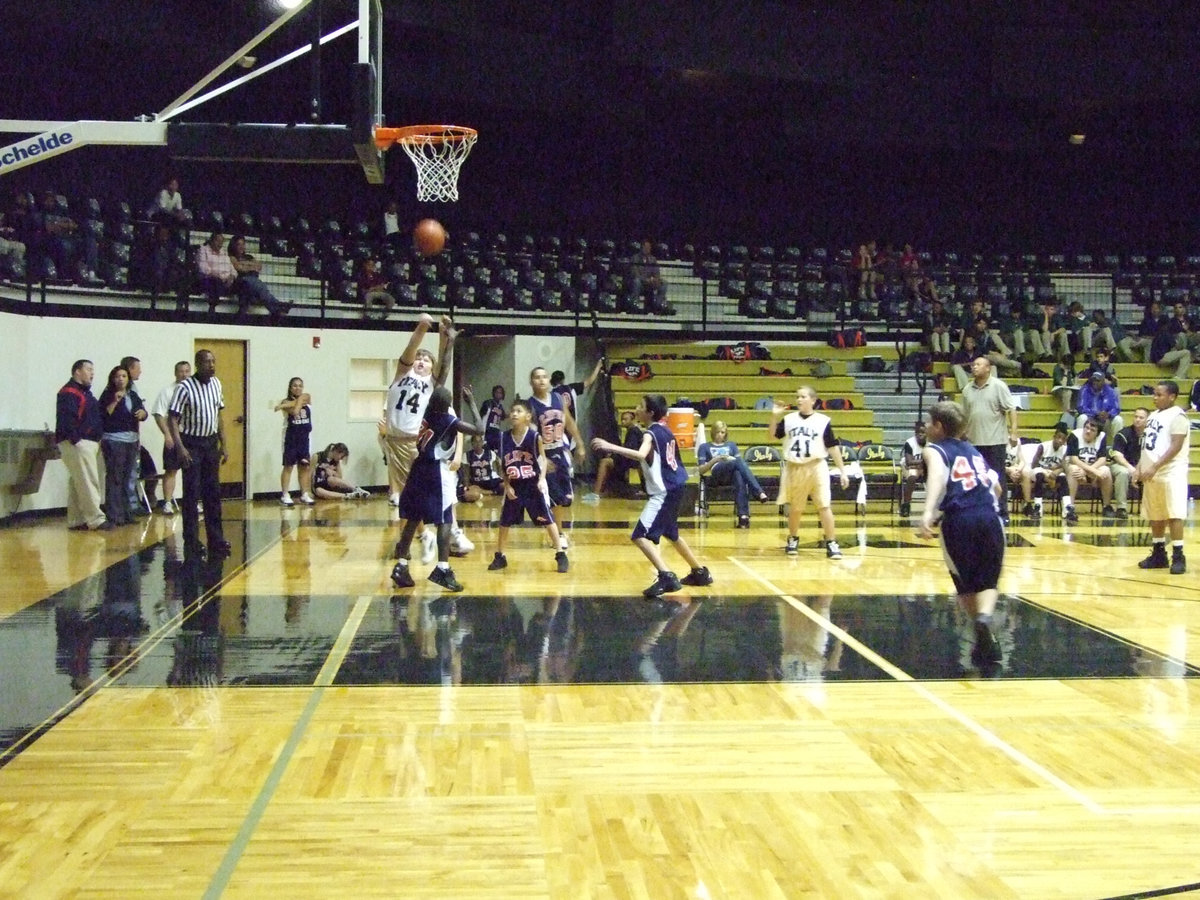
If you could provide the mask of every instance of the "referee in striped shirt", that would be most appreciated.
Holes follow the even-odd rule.
[[[221,411],[224,407],[221,382],[215,376],[215,357],[210,350],[199,350],[195,357],[195,374],[179,383],[170,404],[170,429],[177,446],[183,469],[183,500],[182,511],[185,554],[199,555],[204,549],[199,540],[199,518],[197,500],[203,503],[208,552],[213,558],[228,555],[231,545],[223,538],[219,468],[227,459]]]

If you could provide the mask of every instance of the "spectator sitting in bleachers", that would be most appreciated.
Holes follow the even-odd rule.
[[[1191,352],[1195,351],[1200,343],[1200,335],[1196,332],[1191,318],[1188,313],[1185,303],[1178,302],[1173,305],[1173,315],[1168,323],[1168,329],[1175,337],[1175,349],[1183,349]]]
[[[363,305],[363,313],[364,319],[369,316],[373,308],[381,308],[380,316],[385,319],[397,301],[392,293],[389,279],[379,271],[377,261],[369,256],[361,261],[357,279],[357,288],[358,298]]]
[[[668,304],[666,298],[666,285],[662,278],[660,267],[652,252],[652,243],[648,240],[643,240],[640,251],[631,258],[631,279],[630,292],[635,295],[644,297],[647,301],[647,313],[673,314],[674,310]]]
[[[1022,364],[1017,360],[1012,358],[1005,348],[998,344],[986,317],[982,315],[975,320],[971,334],[975,338],[976,356],[985,356],[993,365],[1007,372],[1019,372]]]
[[[176,226],[184,223],[184,209],[182,197],[179,191],[179,183],[177,177],[169,176],[157,194],[150,212],[150,218],[156,221],[169,226]]]
[[[1124,427],[1120,406],[1120,399],[1114,387],[1106,383],[1103,371],[1093,370],[1079,392],[1076,403],[1079,415],[1077,424],[1080,428],[1087,422],[1095,422],[1099,430],[1112,442],[1117,431]]]
[[[951,370],[956,382],[958,391],[962,393],[968,381],[972,380],[971,370],[974,360],[979,355],[976,351],[976,340],[973,334],[967,334],[959,346],[950,356]]]
[[[1043,312],[1041,326],[1042,338],[1045,355],[1057,359],[1061,359],[1071,353],[1069,343],[1066,317],[1059,310],[1057,301],[1051,300],[1041,304]]]
[[[81,229],[76,221],[60,209],[57,196],[50,190],[43,194],[41,209],[32,216],[36,234],[34,242],[36,248],[38,269],[43,276],[49,273],[48,263],[53,262],[57,277],[78,282],[97,282],[98,246],[95,236],[85,229]]]
[[[1010,308],[1007,316],[1001,319],[995,330],[1011,351],[1012,356],[1019,360],[1039,360],[1045,355],[1040,332],[1034,323],[1028,322],[1020,305],[1014,303]]]
[[[210,308],[215,308],[222,296],[232,295],[238,274],[228,254],[224,252],[225,240],[224,235],[219,232],[213,232],[205,243],[196,249],[197,288],[208,297]]]
[[[951,343],[952,319],[945,310],[942,301],[936,298],[936,290],[932,300],[922,316],[923,336],[925,342],[936,359],[948,359],[951,355]],[[932,286],[932,281],[925,279],[921,284],[927,283]]]
[[[229,259],[237,274],[234,284],[234,289],[243,307],[253,304],[265,306],[273,318],[286,311],[275,296],[261,279],[262,263],[246,251],[244,236],[236,235],[230,240]]]
[[[1151,352],[1155,338],[1167,324],[1163,315],[1161,306],[1157,301],[1153,301],[1145,308],[1142,319],[1137,328],[1137,336],[1129,340],[1128,352],[1131,357],[1139,351],[1143,361],[1151,361]]]
[[[1075,300],[1069,305],[1067,314],[1065,318],[1066,322],[1068,345],[1071,352],[1078,355],[1083,354],[1090,354],[1096,325],[1086,313],[1081,302]]]
[[[1118,321],[1108,319],[1107,315],[1102,309],[1098,309],[1093,312],[1091,317],[1095,327],[1093,333],[1093,348],[1102,346],[1107,348],[1110,356],[1119,355],[1125,361],[1131,361],[1126,355],[1122,343],[1128,340],[1124,329]]]
[[[398,202],[393,199],[388,202],[382,217],[382,236],[384,241],[389,243],[398,244],[404,239],[399,226]]]
[[[0,211],[0,276],[7,277],[18,277],[24,274],[26,245],[17,236],[17,230],[7,223],[6,212]]]
[[[1092,360],[1086,368],[1078,374],[1081,382],[1087,381],[1095,373],[1100,373],[1106,383],[1115,389],[1118,389],[1118,378],[1114,364],[1110,361],[1111,353],[1105,346],[1095,346],[1092,355]]]

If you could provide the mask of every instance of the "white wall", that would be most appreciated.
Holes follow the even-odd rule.
[[[282,415],[269,412],[269,404],[283,398],[290,376],[301,376],[313,398],[314,429],[312,439],[314,451],[333,441],[344,441],[352,453],[345,470],[352,481],[373,486],[387,483],[374,422],[348,422],[349,358],[396,358],[404,348],[410,332],[408,323],[392,332],[237,325],[216,325],[28,317],[0,312],[0,382],[10,387],[0,404],[0,427],[20,429],[54,428],[56,391],[70,378],[71,364],[80,357],[93,359],[97,375],[94,392],[98,397],[108,371],[124,354],[140,357],[144,370],[137,388],[148,405],[171,379],[175,361],[194,357],[194,340],[207,338],[247,341],[247,485],[250,494],[278,491]],[[0,492],[0,513],[66,507],[66,472],[61,462],[48,463],[39,493],[18,499]],[[142,439],[157,461],[161,459],[161,436],[152,422],[142,426]],[[471,354],[469,339],[456,349],[456,365]],[[424,345],[436,353],[437,334],[427,335]],[[320,337],[320,349],[313,348],[313,337]]]

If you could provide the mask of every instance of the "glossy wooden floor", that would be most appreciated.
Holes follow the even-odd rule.
[[[0,727],[10,729],[0,771],[0,897],[587,897],[642,898],[946,897],[1101,898],[1158,890],[1178,896],[1197,889],[1200,810],[1200,547],[1189,525],[1192,571],[1182,577],[1137,570],[1146,551],[1144,522],[1014,523],[1004,580],[1008,668],[998,677],[917,678],[913,673],[936,648],[911,629],[898,641],[872,617],[897,607],[946,611],[951,586],[938,550],[881,509],[857,524],[850,508],[838,508],[843,561],[827,562],[808,519],[799,557],[787,558],[775,511],[758,509],[750,531],[733,530],[727,505],[685,536],[714,573],[713,587],[685,590],[679,607],[651,607],[637,597],[652,575],[626,538],[639,504],[616,500],[577,508],[571,573],[559,576],[539,531],[514,531],[508,571],[487,573],[495,538],[488,507],[460,510],[478,549],[454,566],[467,591],[448,605],[422,577],[409,598],[393,598],[385,560],[396,534],[383,501],[284,512],[271,504],[227,504],[226,519],[244,519],[245,538],[231,559],[161,597],[124,597],[146,611],[139,631],[76,664],[62,648],[64,605],[89,603],[71,592],[107,571],[92,601],[104,605],[114,584],[129,591],[121,565],[164,546],[172,584],[182,578],[176,520],[158,518],[106,535],[68,534],[60,521],[0,529]],[[617,631],[632,617],[629,678],[589,679],[579,663],[608,632],[579,628],[524,658],[510,647],[498,651],[494,683],[472,683],[461,651],[466,607],[508,609],[530,600],[549,617],[567,600],[613,612]],[[763,677],[696,678],[702,616],[734,618],[765,603],[780,608],[761,640],[775,650]],[[311,628],[293,642],[302,676],[240,677],[233,636],[300,628]],[[403,646],[432,664],[426,685],[362,675],[380,634],[416,635]],[[1072,677],[1020,677],[1027,641],[1067,665]],[[1088,658],[1097,646],[1117,648],[1119,678]],[[181,650],[206,633],[217,638],[210,662]],[[273,645],[259,641],[252,672],[268,672]],[[48,661],[20,648],[56,645],[60,659]],[[49,702],[42,722],[21,715]]]

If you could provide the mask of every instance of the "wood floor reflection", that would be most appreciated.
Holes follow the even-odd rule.
[[[226,507],[234,552],[227,561],[184,560],[177,521],[157,517],[106,535],[67,533],[59,521],[0,529],[0,896],[761,897],[1110,897],[1158,890],[1180,896],[1200,883],[1190,839],[1200,809],[1200,608],[1195,569],[1182,577],[1137,569],[1147,545],[1145,523],[1013,521],[998,620],[1006,667],[988,680],[974,672],[940,551],[882,508],[857,519],[851,506],[837,508],[843,561],[826,561],[814,519],[806,520],[797,557],[784,554],[785,531],[773,508],[757,507],[750,530],[735,529],[727,504],[683,531],[716,580],[658,604],[640,598],[653,574],[627,539],[639,504],[615,499],[574,509],[570,572],[559,575],[540,531],[513,531],[507,571],[487,571],[496,538],[494,507],[459,508],[476,550],[452,563],[465,592],[448,597],[414,563],[415,589],[393,591],[388,576],[396,528],[382,499],[286,511],[266,502]]]

